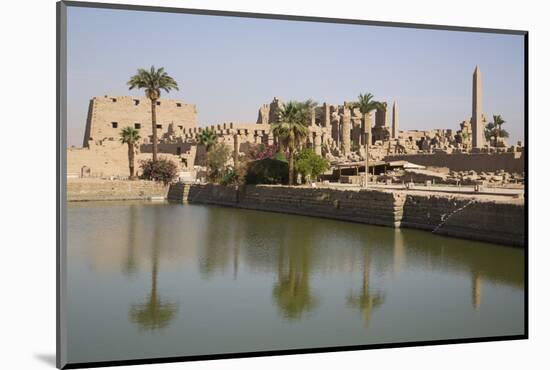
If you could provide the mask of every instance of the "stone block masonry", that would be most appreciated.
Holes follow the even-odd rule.
[[[167,192],[167,187],[161,183],[150,181],[137,180],[135,181],[113,180],[89,179],[70,179],[67,184],[67,201],[93,201],[116,200],[144,200],[153,197],[165,197]]]
[[[400,218],[404,196],[396,193],[377,191],[347,191],[327,189],[300,188],[277,186],[244,186],[239,188],[210,185],[191,185],[188,196],[188,201],[192,203],[215,204],[242,208],[295,214],[328,218],[378,225],[397,227],[400,225]]]
[[[454,195],[413,194],[402,191],[364,190],[359,191],[319,188],[308,188],[277,186],[243,186],[239,188],[207,184],[209,185],[184,185],[189,187],[187,199],[190,203],[212,204],[257,210],[277,212],[327,218],[384,226],[415,228],[460,238],[517,246],[524,246],[524,206],[521,200],[500,201],[453,196]]]
[[[151,112],[151,103],[149,99],[143,97],[121,96],[105,96],[103,97],[95,97],[90,100],[83,146],[88,147],[105,140],[119,141],[120,131],[125,127],[131,127],[139,130],[141,138],[147,138],[152,135]],[[165,99],[158,99],[156,108],[157,116],[157,133],[160,138],[167,131],[171,123],[176,133],[180,134],[186,129],[196,127],[197,113],[196,106],[179,100]]]
[[[401,222],[402,227],[421,229],[431,231],[437,234],[509,245],[523,246],[524,242],[525,223],[524,206],[522,201],[514,201],[506,202],[490,200],[480,200],[456,197],[451,195],[407,195],[403,207],[403,216]]]

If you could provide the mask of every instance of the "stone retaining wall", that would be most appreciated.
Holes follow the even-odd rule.
[[[401,226],[432,231],[438,234],[510,245],[523,246],[524,240],[524,204],[519,204],[491,201],[486,201],[458,198],[451,195],[407,195],[404,204]]]
[[[415,228],[455,237],[519,246],[524,246],[524,206],[521,202],[511,203],[484,200],[474,200],[447,195],[412,195],[398,191],[364,190],[356,191],[350,190],[303,188],[279,186],[244,186],[237,189],[230,187],[210,185],[190,185],[187,200],[192,203],[213,204],[250,209],[312,216],[386,226]]]
[[[157,182],[140,180],[135,181],[119,180],[83,179],[70,179],[67,183],[67,201],[88,201],[111,200],[138,200],[147,199],[151,197],[165,197],[167,192],[167,187],[162,184]]]

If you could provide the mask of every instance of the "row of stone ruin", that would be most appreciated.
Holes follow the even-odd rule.
[[[308,128],[309,132],[305,145],[314,149],[316,153],[323,156],[333,162],[364,160],[368,149],[370,159],[379,160],[388,155],[396,154],[441,153],[461,153],[471,151],[482,152],[520,150],[521,146],[509,148],[503,140],[499,140],[497,145],[493,147],[486,145],[473,151],[471,138],[472,126],[468,119],[460,124],[460,130],[456,131],[449,129],[436,129],[423,131],[415,130],[399,131],[399,115],[397,103],[392,106],[391,128],[389,124],[388,113],[384,105],[369,114],[362,114],[358,108],[351,109],[345,101],[343,105],[323,104],[312,109]],[[277,113],[284,103],[276,97],[270,104],[263,105],[259,110],[257,123],[240,123],[232,122],[202,127],[184,128],[176,131],[173,124],[169,125],[168,130],[160,139],[161,144],[196,143],[198,135],[205,130],[213,130],[218,136],[220,141],[232,147],[241,143],[262,144],[271,145],[277,142],[271,131],[271,124],[277,120]],[[486,118],[482,115],[483,122],[486,123]]]
[[[492,184],[497,185],[524,184],[524,174],[516,173],[512,173],[502,170],[494,172],[483,172],[477,173],[474,171],[451,171],[447,173],[442,172],[436,173],[430,171],[401,169],[389,171],[381,175],[377,176],[372,180],[383,182],[404,183],[412,182],[417,183],[424,183],[428,181],[432,183],[451,185],[487,185]]]

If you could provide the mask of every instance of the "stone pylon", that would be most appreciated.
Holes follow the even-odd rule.
[[[344,155],[348,155],[351,150],[351,113],[348,108],[344,106],[343,110],[342,123],[342,147]]]
[[[482,118],[482,91],[481,74],[480,70],[478,66],[476,66],[473,76],[472,106],[471,129],[472,127],[472,148],[481,148],[484,144],[484,130]]]
[[[392,132],[391,136],[394,140],[398,137],[399,123],[399,118],[397,102],[395,100],[393,105],[392,112]]]

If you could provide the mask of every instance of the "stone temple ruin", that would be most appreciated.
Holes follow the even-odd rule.
[[[401,130],[398,103],[394,101],[390,107],[385,101],[378,110],[363,115],[358,108],[351,109],[347,103],[340,104],[322,103],[312,109],[308,126],[309,133],[305,145],[326,158],[334,165],[364,161],[367,155],[371,161],[387,160],[393,156],[416,156],[420,155],[504,152],[523,152],[521,145],[509,147],[504,140],[499,140],[496,146],[492,147],[486,143],[484,132],[487,120],[482,111],[482,90],[480,69],[476,67],[473,76],[472,105],[472,116],[460,123],[459,129]],[[204,165],[205,149],[197,145],[197,136],[208,127],[218,135],[218,140],[237,150],[242,154],[246,154],[252,145],[263,144],[269,145],[277,143],[270,130],[272,123],[277,120],[277,112],[284,102],[275,97],[271,103],[262,105],[259,109],[256,122],[241,123],[228,122],[202,127],[197,126],[197,110],[195,105],[176,100],[161,99],[157,103],[157,128],[159,155],[169,156],[178,162],[182,171],[193,171],[196,166]],[[83,165],[94,170],[96,174],[98,164],[90,163],[93,156],[84,152],[88,150],[100,157],[100,164],[111,163],[118,169],[111,171],[106,167],[99,171],[105,174],[120,175],[127,172],[127,153],[119,138],[120,129],[129,126],[139,129],[142,139],[138,146],[138,159],[151,151],[151,112],[150,101],[144,98],[104,96],[91,99],[88,114],[83,149],[69,149],[69,173],[79,173]]]

